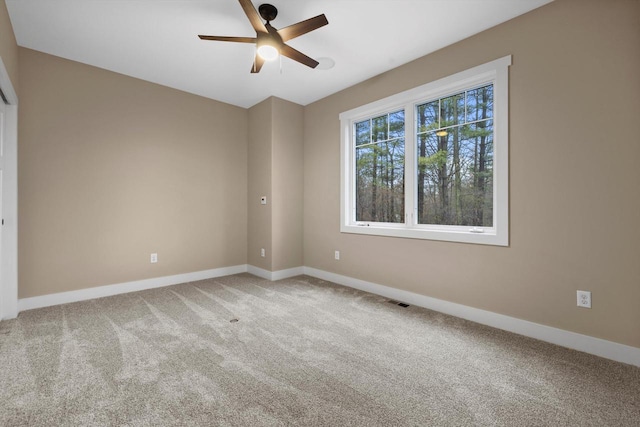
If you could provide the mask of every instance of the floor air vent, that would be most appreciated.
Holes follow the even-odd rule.
[[[400,306],[404,308],[409,307],[409,304],[404,303],[393,300],[388,300],[387,302],[392,304]]]

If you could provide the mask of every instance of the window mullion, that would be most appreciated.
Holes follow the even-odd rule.
[[[415,136],[416,132],[415,113],[415,107],[413,103],[405,104],[405,169],[404,171],[405,175],[404,179],[405,187],[404,191],[405,209],[405,226],[412,227],[415,223],[415,212],[416,208],[415,204],[416,196],[416,179],[417,181],[416,166],[417,162]]]

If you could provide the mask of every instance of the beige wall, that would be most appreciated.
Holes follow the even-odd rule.
[[[19,173],[19,298],[242,264],[246,264],[247,198],[247,110],[67,60],[20,48]],[[158,252],[159,263],[150,265],[149,258],[151,252]]]
[[[18,48],[8,13],[5,1],[0,1],[0,57],[6,68],[15,91],[18,92]]]
[[[304,160],[304,249],[305,265],[592,336],[640,348],[640,228],[638,224],[640,208],[640,167],[640,139],[635,125],[640,111],[640,1],[572,1],[558,0],[532,12],[305,107]],[[345,234],[339,232],[340,157],[338,113],[509,54],[513,55],[510,77],[510,244],[507,248],[477,245]],[[593,309],[576,308],[577,289],[593,291]],[[341,261],[333,260],[333,250],[341,250]]]
[[[303,118],[304,110],[302,106],[277,98],[273,98],[273,154],[272,158],[273,208],[272,228],[273,240],[272,244],[273,260],[272,270],[276,271],[303,266],[303,189],[304,185],[303,164]]]
[[[271,227],[272,217],[272,140],[272,109],[273,97],[253,106],[249,110],[248,184],[248,229],[247,260],[248,264],[270,271],[272,270],[272,231]],[[261,205],[260,201],[261,196],[267,196],[267,205]],[[267,250],[264,258],[260,256],[260,248]]]
[[[248,264],[270,271],[274,271],[303,266],[302,228],[303,190],[303,107],[273,96],[249,109],[248,199]],[[267,205],[260,205],[260,196],[267,196]],[[260,248],[266,248],[266,254],[264,258],[260,256]]]

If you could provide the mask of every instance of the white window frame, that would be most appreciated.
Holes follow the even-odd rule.
[[[508,135],[508,68],[511,64],[511,55],[501,58],[345,112],[339,114],[341,134],[341,204],[340,232],[350,233],[480,244],[504,246],[509,246],[509,236]],[[416,132],[415,113],[417,105],[479,87],[486,84],[493,84],[494,97],[493,112],[494,129],[493,148],[494,152],[493,181],[493,227],[479,227],[417,224],[417,189]],[[405,110],[405,223],[360,222],[355,220],[355,152],[354,127],[357,122],[401,109]]]

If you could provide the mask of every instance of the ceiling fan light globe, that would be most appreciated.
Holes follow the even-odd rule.
[[[263,59],[267,61],[272,61],[278,58],[279,54],[279,53],[278,49],[271,45],[267,44],[262,44],[264,45],[259,46],[257,50],[258,55]]]

